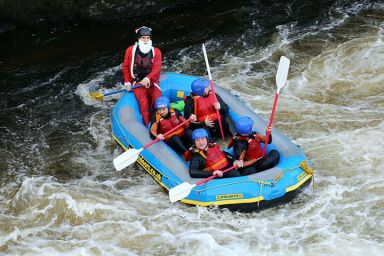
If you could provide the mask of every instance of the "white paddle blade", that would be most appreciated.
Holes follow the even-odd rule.
[[[183,183],[169,190],[169,196],[170,200],[172,203],[180,200],[183,199],[189,195],[191,191],[196,185],[194,184],[192,185],[186,182]]]
[[[130,149],[117,157],[113,160],[113,162],[114,166],[117,171],[120,171],[133,163],[137,160],[139,155],[143,150],[143,148],[139,149]]]
[[[204,44],[203,42],[202,47],[203,53],[207,69],[208,75],[209,80],[212,80],[211,71],[210,73],[210,68],[207,55],[206,49]]]
[[[276,77],[277,90],[277,94],[279,94],[281,89],[286,85],[289,67],[290,65],[290,60],[284,56],[281,56],[277,72]]]

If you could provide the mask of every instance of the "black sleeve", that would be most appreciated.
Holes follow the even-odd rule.
[[[185,103],[184,112],[184,116],[187,120],[194,112],[194,105],[193,98],[188,96],[186,99]]]
[[[183,116],[179,110],[177,109],[173,109],[175,113],[176,117]]]
[[[205,160],[201,155],[194,153],[196,154],[193,154],[191,159],[190,161],[189,172],[191,177],[194,178],[206,178],[211,176],[212,174],[211,172],[202,170],[205,168]]]
[[[243,151],[247,149],[248,145],[248,142],[244,140],[240,140],[238,141],[234,141],[233,144],[233,150],[235,159],[239,159],[240,156]]]
[[[152,126],[156,121],[156,114],[154,113],[152,113],[151,118],[151,125],[149,129],[149,134],[151,139],[156,139],[156,137],[152,134],[151,130]]]
[[[229,112],[229,108],[228,106],[217,93],[216,96],[217,100],[220,104],[220,113],[223,114],[228,114]]]
[[[156,113],[152,113],[151,116],[151,121],[150,119],[151,124],[155,123],[156,121]]]

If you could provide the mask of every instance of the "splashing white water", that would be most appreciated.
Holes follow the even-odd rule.
[[[169,203],[167,196],[155,182],[139,168],[132,166],[119,173],[113,169],[112,160],[119,152],[111,142],[109,117],[113,102],[98,102],[89,97],[89,88],[119,71],[120,66],[111,68],[96,75],[94,79],[78,86],[77,93],[86,105],[95,106],[97,110],[89,116],[89,128],[78,132],[74,136],[88,134],[91,140],[77,144],[71,160],[81,165],[86,175],[63,183],[49,176],[24,177],[4,185],[0,190],[0,253],[16,255],[207,255],[309,255],[381,255],[384,250],[384,180],[382,159],[384,144],[383,66],[383,21],[366,22],[367,31],[359,36],[354,33],[354,28],[346,24],[346,16],[326,24],[333,24],[318,31],[314,27],[302,32],[291,26],[279,29],[270,45],[260,49],[247,50],[243,56],[233,56],[229,53],[222,57],[219,65],[211,67],[214,81],[236,94],[268,120],[275,90],[274,79],[278,58],[283,52],[291,58],[290,86],[281,94],[274,125],[290,136],[296,143],[302,146],[318,171],[315,178],[315,190],[302,194],[291,203],[259,212],[248,214]],[[194,47],[180,51],[185,57],[167,67],[187,73],[194,70],[194,59],[190,54]],[[333,40],[332,30],[342,26],[344,40]],[[299,47],[298,43],[315,48]]]

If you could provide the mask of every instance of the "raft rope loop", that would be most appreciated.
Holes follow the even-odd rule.
[[[250,182],[248,181],[254,182],[259,184],[260,188],[259,193],[259,197],[261,197],[263,189],[263,186],[269,186],[273,187],[284,175],[284,173],[295,169],[300,168],[306,173],[313,176],[313,180],[314,178],[314,173],[313,169],[310,168],[307,163],[305,159],[301,161],[300,165],[289,168],[287,168],[283,170],[273,177],[272,182],[266,181],[245,180],[223,184],[211,187],[201,189],[197,189],[195,188],[191,190],[195,191],[198,194],[203,192],[204,191],[211,189],[217,188],[244,182]],[[259,207],[261,199],[257,203],[258,207]],[[314,179],[313,181],[313,189],[314,187]]]
[[[315,181],[314,181],[315,179],[314,170],[310,168],[305,160],[303,160],[300,164],[300,168],[305,172],[310,175],[312,175],[312,188],[314,192],[315,186]]]
[[[288,168],[284,170],[283,170],[276,175],[274,177],[272,181],[272,182],[261,181],[257,181],[257,183],[259,183],[260,188],[259,193],[259,197],[261,197],[263,188],[265,185],[273,187],[284,175],[285,172],[296,169],[299,167],[300,168],[306,173],[313,176],[313,180],[312,185],[313,191],[314,189],[314,173],[313,169],[310,168],[307,163],[306,160],[302,160],[299,166]],[[258,208],[260,204],[260,199],[258,202]]]

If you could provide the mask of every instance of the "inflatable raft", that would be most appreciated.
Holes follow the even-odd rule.
[[[273,133],[273,143],[268,145],[268,152],[273,149],[278,150],[281,156],[278,165],[262,172],[246,176],[231,178],[214,179],[193,188],[188,196],[180,201],[186,204],[204,206],[219,206],[229,208],[233,210],[250,211],[263,207],[291,200],[300,190],[311,182],[313,175],[310,162],[306,157],[300,147],[291,142],[287,137],[274,128]],[[159,141],[141,152],[137,162],[148,173],[167,191],[184,182],[194,184],[203,179],[189,177],[188,163],[163,142]],[[133,93],[125,93],[116,104],[112,111],[112,132],[114,140],[125,150],[132,148],[138,149],[151,142],[148,128],[143,124],[138,105]],[[161,74],[160,85],[164,96],[168,96],[173,103],[181,100],[190,93],[191,84],[197,77],[168,72]],[[264,120],[245,104],[229,92],[215,84],[215,90],[230,107],[230,116],[235,120],[244,115],[251,117],[255,121],[254,130],[261,133],[265,131],[267,124]]]

